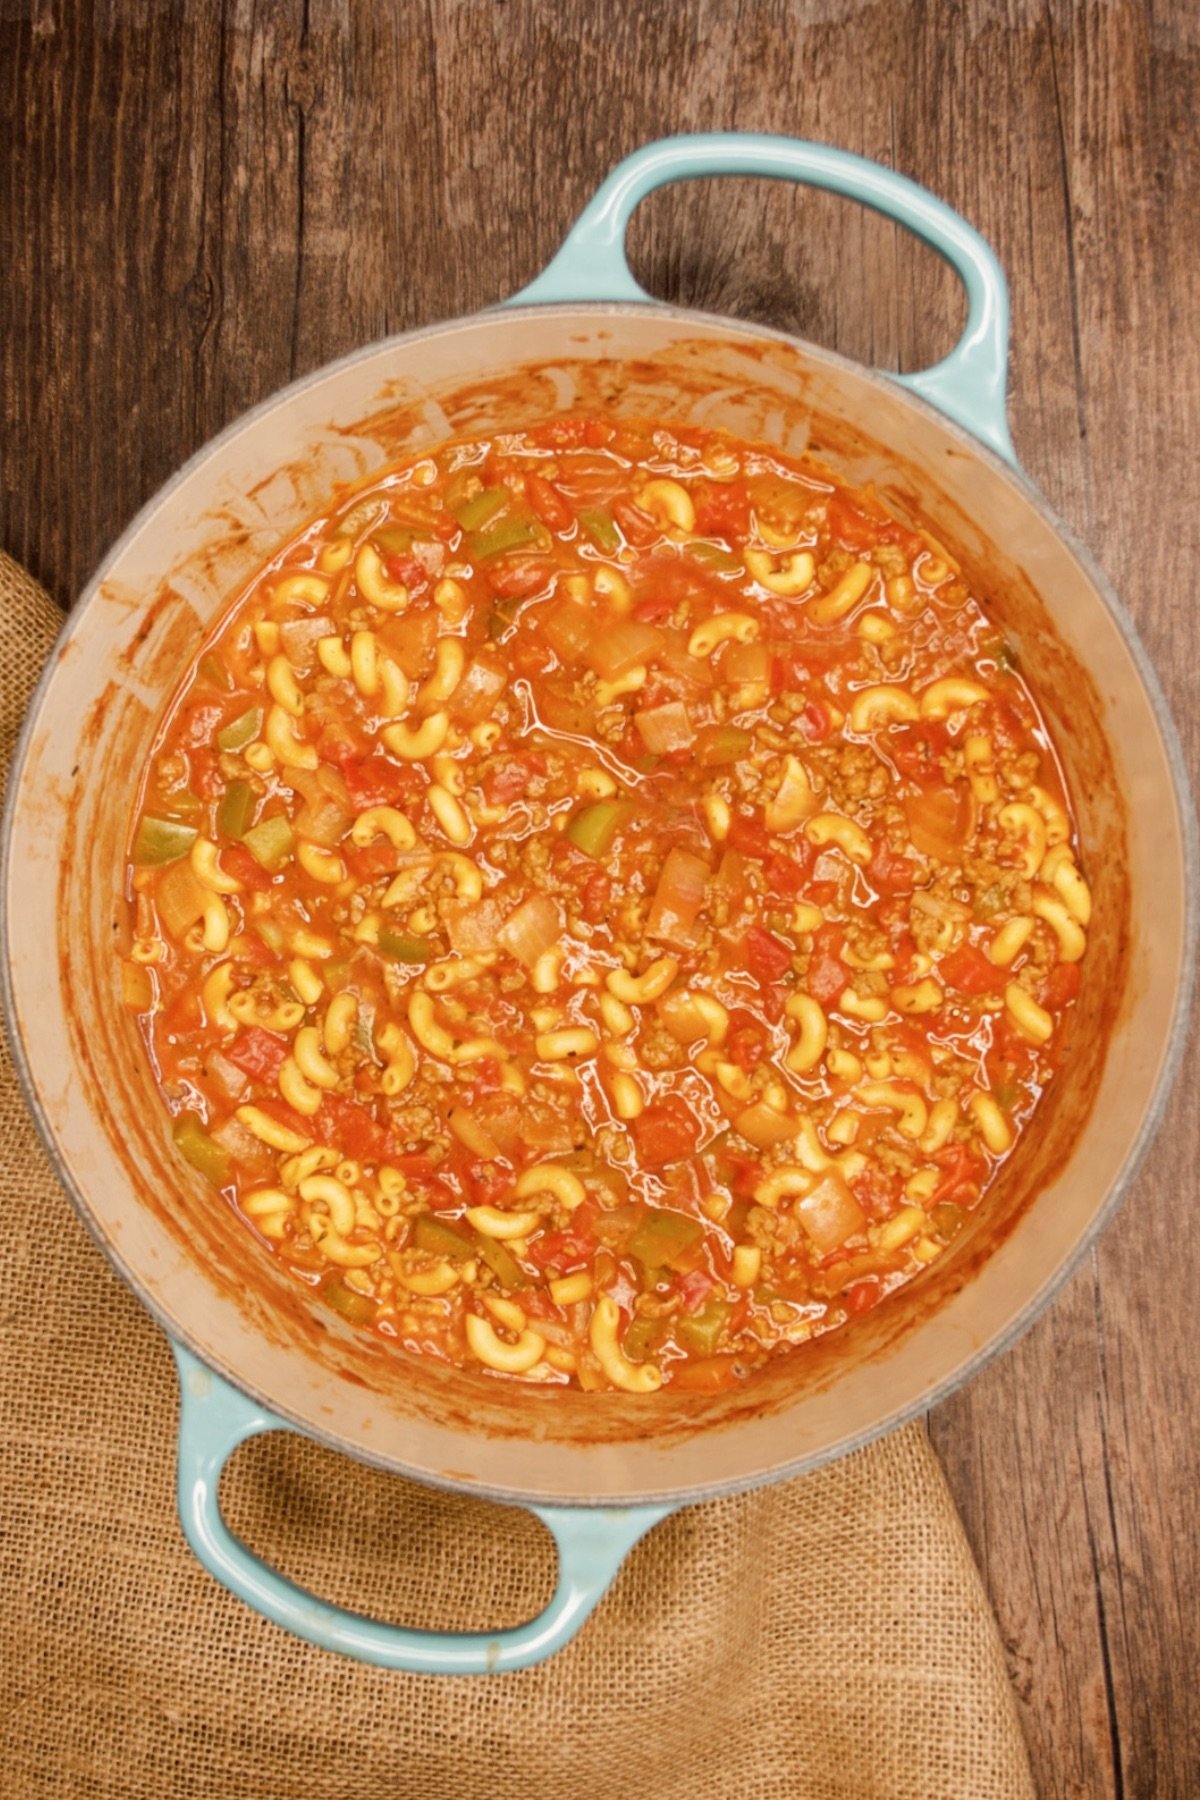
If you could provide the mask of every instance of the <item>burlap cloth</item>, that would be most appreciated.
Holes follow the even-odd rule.
[[[313,1648],[267,1623],[214,1583],[184,1545],[173,1506],[176,1388],[165,1338],[95,1249],[46,1164],[2,1045],[0,1052],[0,1796],[114,1800],[376,1800],[697,1800],[900,1800],[1027,1800],[1033,1786],[996,1628],[940,1470],[918,1425],[816,1474],[762,1491],[694,1506],[670,1518],[635,1549],[612,1591],[572,1645],[539,1669],[485,1679],[385,1674]],[[330,1598],[407,1624],[484,1629],[517,1622],[543,1606],[554,1584],[550,1542],[527,1513],[429,1493],[282,1433],[242,1448],[223,1491],[230,1524],[291,1575]],[[0,758],[4,767],[59,613],[32,580],[0,555]]]

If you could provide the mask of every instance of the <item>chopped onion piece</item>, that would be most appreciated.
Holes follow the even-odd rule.
[[[663,642],[662,648],[656,659],[656,666],[673,676],[678,684],[702,689],[715,685],[715,673],[709,660],[692,656],[687,649],[690,632],[665,626],[660,632]]]
[[[669,992],[658,1001],[656,1009],[666,1029],[677,1042],[685,1045],[709,1036],[710,1022],[700,1010],[693,995],[686,990],[675,992]]]
[[[648,751],[656,755],[688,747],[694,742],[696,734],[685,705],[679,701],[672,701],[662,705],[638,712],[634,717],[634,722]]]
[[[535,895],[521,904],[505,921],[497,934],[497,943],[526,968],[533,968],[543,954],[558,942],[564,929],[564,920],[557,902],[545,895]]]
[[[210,1131],[211,1138],[238,1162],[253,1170],[273,1166],[272,1153],[232,1114],[228,1119]]]
[[[583,657],[595,633],[595,617],[586,606],[568,598],[556,603],[537,615],[545,637],[561,663],[570,664]]]
[[[721,667],[722,679],[731,684],[739,685],[770,681],[772,668],[772,659],[769,647],[764,643],[757,641],[746,643],[732,641],[727,644]]]
[[[672,849],[666,858],[654,896],[645,931],[646,936],[684,947],[692,943],[695,920],[703,904],[711,871],[704,860],[684,850]]]
[[[490,896],[477,901],[447,901],[443,908],[443,915],[451,947],[456,954],[467,955],[491,952],[501,948],[500,931],[505,919],[505,909],[501,902]]]
[[[795,1137],[797,1133],[797,1121],[762,1101],[757,1101],[739,1112],[734,1120],[735,1130],[759,1149],[766,1149]]]
[[[181,861],[170,866],[158,881],[154,896],[160,919],[172,937],[182,939],[187,932],[203,915],[205,906],[205,891],[192,871],[189,862]]]
[[[245,1092],[249,1085],[248,1076],[218,1050],[214,1049],[208,1053],[204,1060],[205,1070],[226,1099],[232,1102],[238,1100]],[[238,1124],[237,1128],[240,1132],[243,1128]]]
[[[485,719],[491,711],[494,703],[507,685],[507,676],[498,664],[482,656],[475,656],[454,691],[449,703],[450,709],[456,717],[470,723],[477,723]]]
[[[282,622],[280,626],[280,640],[282,649],[292,667],[300,674],[309,673],[316,666],[316,644],[320,638],[334,634],[336,630],[333,620],[326,615],[306,616]]]
[[[288,769],[287,782],[304,796],[305,804],[294,817],[295,835],[329,849],[340,843],[350,826],[353,810],[345,780],[338,770],[322,762],[315,770]]]
[[[795,1211],[814,1246],[822,1255],[838,1248],[852,1236],[866,1228],[866,1218],[842,1176],[832,1169],[821,1178],[808,1194],[796,1202]]]
[[[974,798],[966,783],[956,783],[953,788],[945,786],[922,790],[918,795],[905,799],[904,806],[913,845],[921,854],[945,862],[955,862],[960,858],[964,845],[974,828]]]
[[[450,1129],[463,1145],[476,1156],[488,1160],[498,1159],[501,1154],[500,1147],[470,1107],[456,1106],[450,1110],[447,1120]]]
[[[635,666],[652,658],[662,649],[662,635],[656,628],[636,619],[623,619],[609,627],[593,639],[586,660],[599,678],[612,681]]]

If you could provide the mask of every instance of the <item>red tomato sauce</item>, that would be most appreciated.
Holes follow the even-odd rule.
[[[948,552],[813,465],[714,432],[569,418],[523,435],[447,445],[378,474],[284,547],[230,605],[172,699],[141,782],[131,832],[126,1000],[138,1012],[179,1149],[284,1266],[354,1323],[406,1349],[513,1379],[646,1394],[665,1384],[714,1392],[873,1306],[945,1253],[1013,1147],[1060,1058],[1082,972],[1091,904],[1060,772],[1033,698]]]

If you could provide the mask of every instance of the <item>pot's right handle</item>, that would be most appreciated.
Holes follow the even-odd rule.
[[[625,256],[625,234],[635,207],[656,188],[677,180],[716,175],[772,176],[835,192],[866,205],[913,231],[946,259],[962,280],[968,296],[968,317],[960,341],[946,358],[920,373],[891,376],[972,432],[1010,463],[1017,463],[1006,419],[1009,307],[1007,286],[1001,265],[988,243],[965,219],[921,186],[882,165],[830,146],[781,136],[738,133],[711,133],[671,138],[645,145],[620,163],[604,181],[545,270],[509,303],[651,299],[631,275]]]
[[[293,1429],[282,1420],[232,1387],[172,1338],[181,1390],[177,1495],[181,1525],[193,1552],[212,1576],[261,1615],[315,1645],[382,1668],[441,1675],[488,1674],[529,1668],[555,1653],[573,1638],[613,1581],[631,1547],[674,1508],[669,1505],[597,1507],[530,1506],[555,1539],[559,1568],[555,1592],[543,1612],[524,1624],[492,1632],[438,1632],[392,1625],[343,1609],[293,1584],[249,1549],[228,1527],[220,1510],[219,1481],[224,1464],[240,1443],[269,1431]]]

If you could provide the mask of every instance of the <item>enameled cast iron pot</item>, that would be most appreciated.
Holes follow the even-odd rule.
[[[860,1445],[941,1398],[1023,1330],[1068,1274],[1113,1209],[1154,1129],[1178,1055],[1192,978],[1193,823],[1177,740],[1154,675],[1119,603],[1016,467],[1005,421],[1007,298],[1002,272],[986,244],[962,219],[901,176],[836,150],[786,139],[714,135],[665,141],[636,152],[605,183],[548,269],[506,309],[392,338],[295,384],[223,432],[144,509],[109,556],[71,617],[37,691],[12,769],[4,841],[5,994],[16,1060],[44,1141],[87,1226],[172,1339],[183,1385],[178,1501],[189,1542],[212,1573],[266,1615],[313,1642],[392,1667],[464,1673],[521,1667],[552,1653],[580,1626],[638,1537],[676,1505],[800,1472]],[[535,1392],[389,1352],[305,1300],[175,1153],[132,1020],[119,1003],[117,946],[127,942],[121,876],[133,788],[163,704],[211,620],[264,557],[327,500],[335,484],[362,477],[410,445],[524,425],[571,409],[596,406],[713,426],[822,456],[850,483],[872,482],[894,512],[927,520],[993,607],[1050,719],[1075,799],[1096,911],[1068,1063],[980,1216],[932,1269],[857,1324],[771,1366],[733,1394],[639,1397]],[[947,360],[918,376],[884,377],[781,334],[652,302],[631,278],[622,247],[634,206],[663,182],[710,174],[772,175],[836,191],[903,223],[943,254],[966,284],[970,310],[963,338]],[[290,1585],[226,1531],[216,1498],[220,1468],[242,1439],[287,1425],[375,1465],[422,1481],[532,1506],[559,1545],[560,1583],[547,1611],[518,1630],[458,1637],[393,1628],[342,1612]]]

